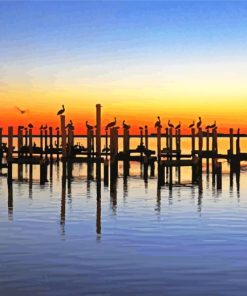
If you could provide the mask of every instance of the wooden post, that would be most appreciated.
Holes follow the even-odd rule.
[[[23,146],[23,134],[22,127],[18,127],[18,158],[19,158],[21,154],[20,152]]]
[[[124,128],[123,143],[123,149],[125,156],[127,156],[129,149],[129,130],[128,128]]]
[[[157,153],[158,161],[160,161],[161,155],[161,128],[159,125],[157,128]]]
[[[181,130],[179,129],[177,130],[176,131],[176,151],[177,159],[180,159],[181,149]]]
[[[66,136],[65,121],[65,115],[60,115],[61,126],[62,142],[62,154],[63,158],[66,158],[67,154],[66,149]]]
[[[89,157],[91,156],[92,148],[91,132],[91,129],[89,128],[87,128],[87,149],[88,157]]]
[[[50,160],[53,161],[53,131],[52,127],[49,127],[49,138],[50,142],[49,140],[50,144],[49,142],[50,146],[49,144],[50,148]]]
[[[166,148],[169,148],[169,130],[170,129],[166,128]]]
[[[71,128],[69,126],[68,131],[68,157],[71,157],[72,155],[73,139],[73,132]]]
[[[11,185],[12,183],[12,162],[13,146],[13,127],[11,126],[9,127],[8,128],[8,151],[7,155],[8,169],[8,185]]]
[[[218,148],[217,137],[217,130],[215,127],[212,132],[212,138],[213,136],[212,143],[212,149],[215,154],[219,153],[218,152]]]
[[[198,146],[199,154],[201,157],[203,146],[203,137],[202,128],[199,128],[198,131]]]
[[[59,129],[57,129],[56,137],[57,147],[57,162],[59,159],[59,152],[60,144],[59,133]]]
[[[40,147],[43,151],[43,130],[41,127],[40,132]]]
[[[173,129],[171,128],[169,128],[169,149],[170,159],[172,159],[172,155],[173,145]]]
[[[44,141],[45,139],[45,146],[44,144],[45,148],[44,146],[45,153],[45,157],[47,158],[47,152],[48,144],[48,140],[47,127],[45,130]]]
[[[104,185],[107,186],[109,185],[109,161],[106,157],[104,160]]]
[[[148,127],[149,126],[145,125],[145,147],[148,151],[149,148],[148,135]]]
[[[28,131],[29,137],[29,155],[31,158],[33,154],[33,150],[32,135],[32,128],[29,128],[29,133]]]
[[[219,162],[217,164],[217,189],[220,190],[222,189],[222,164],[223,163]]]
[[[143,146],[143,127],[139,127],[140,131],[140,146]]]
[[[238,130],[236,142],[236,154],[240,154],[240,137],[239,130]]]
[[[191,147],[192,155],[194,155],[195,151],[195,128],[191,128],[191,139],[192,143],[191,141]]]
[[[229,154],[232,155],[233,153],[233,148],[234,150],[233,145],[233,128],[230,128],[229,131],[229,143],[230,141],[229,145],[230,143]]]
[[[98,104],[96,106],[96,154],[98,159],[102,158],[101,157],[101,106],[102,105]]]

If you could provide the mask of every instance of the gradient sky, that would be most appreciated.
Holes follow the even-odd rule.
[[[78,131],[84,130],[85,119],[94,122],[96,102],[103,105],[103,124],[112,119],[116,115],[119,121],[125,118],[133,127],[142,124],[153,124],[159,114],[165,124],[169,118],[176,124],[180,119],[185,126],[201,114],[206,125],[216,119],[220,128],[240,127],[247,132],[247,2],[242,1],[227,2],[223,1],[197,2],[186,1],[146,2],[94,2],[0,2],[0,101],[2,106],[0,118],[0,126],[33,123],[37,126],[43,123],[58,125],[57,111],[62,103],[65,103],[67,119],[72,118]],[[29,113],[23,116],[18,113],[15,106],[29,109]]]

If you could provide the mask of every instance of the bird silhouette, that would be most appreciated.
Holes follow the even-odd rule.
[[[62,109],[61,109],[57,112],[57,116],[60,115],[62,115],[65,111],[64,105],[62,105]]]
[[[157,120],[158,119],[155,124],[155,126],[156,128],[161,127],[161,123],[160,116],[157,116]]]
[[[204,128],[207,130],[209,130],[211,127],[211,125],[208,125]]]
[[[32,129],[33,127],[33,126],[30,122],[28,125],[28,128]]]
[[[199,121],[197,123],[197,128],[199,129],[201,126],[202,122],[201,117],[199,117]]]
[[[24,114],[28,112],[28,109],[26,109],[24,110],[18,107],[15,108],[22,114]]]
[[[59,127],[56,127],[56,131],[60,130],[59,129]]]
[[[181,122],[179,120],[179,124],[174,128],[177,130],[181,128]]]
[[[130,125],[127,125],[125,122],[125,120],[123,120],[123,128],[126,129],[130,129]]]
[[[87,129],[93,129],[93,126],[89,124],[88,125],[88,121],[86,121],[86,125]]]
[[[211,125],[210,128],[214,129],[216,126],[216,121],[213,122],[215,123]]]
[[[114,121],[111,122],[106,125],[105,130],[109,130],[107,129],[114,127],[116,124],[116,117],[114,117]]]
[[[194,119],[193,121],[189,126],[189,128],[193,128],[195,124],[195,123]]]
[[[169,119],[168,121],[168,125],[170,128],[174,128],[174,126],[170,121]]]
[[[72,120],[70,120],[70,121],[66,126],[65,128],[69,128],[69,129],[73,130],[74,128]]]
[[[39,129],[42,130],[43,130],[43,125],[41,125]]]

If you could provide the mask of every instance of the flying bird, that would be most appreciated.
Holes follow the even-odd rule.
[[[109,130],[108,129],[115,126],[116,124],[116,117],[114,117],[114,121],[111,122],[106,125],[105,130]]]
[[[60,115],[62,115],[65,111],[64,105],[62,105],[62,109],[61,109],[57,112],[57,116]]]
[[[22,110],[24,109],[21,109],[18,107],[15,108],[22,114],[24,114],[28,112],[28,109]]]

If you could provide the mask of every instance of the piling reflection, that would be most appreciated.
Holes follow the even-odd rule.
[[[11,222],[13,219],[13,187],[14,186],[10,185],[8,187],[8,217]]]

